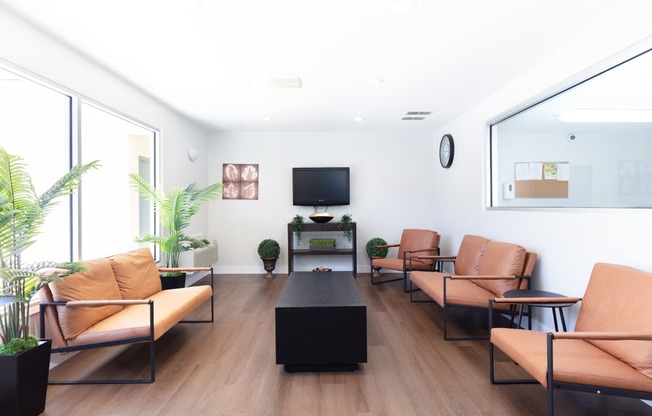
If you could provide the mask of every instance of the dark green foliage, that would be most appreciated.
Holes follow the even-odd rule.
[[[280,247],[279,243],[275,240],[271,239],[265,239],[259,244],[258,249],[258,253],[261,259],[278,259],[280,252]]]
[[[304,217],[298,214],[293,217],[292,222],[293,225],[297,236],[297,244],[300,245],[301,237],[303,229],[304,221]]]
[[[339,224],[339,228],[343,233],[343,234],[347,239],[350,243],[352,241],[352,237],[353,233],[352,229],[353,227],[352,216],[349,214],[344,214],[341,218]]]
[[[377,246],[387,245],[387,242],[383,239],[379,237],[374,237],[367,242],[366,247],[366,252],[369,257],[381,257],[383,258],[387,256],[388,252],[388,248],[378,248]]]
[[[24,351],[28,350],[35,347],[38,343],[38,339],[35,337],[30,335],[27,339],[19,338],[14,338],[10,340],[5,344],[0,344],[0,355],[15,355],[19,354]]]

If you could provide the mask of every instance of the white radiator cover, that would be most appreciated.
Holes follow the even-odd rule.
[[[209,244],[205,247],[199,248],[181,252],[179,258],[179,267],[211,267],[218,259],[218,250],[217,241],[208,238]]]

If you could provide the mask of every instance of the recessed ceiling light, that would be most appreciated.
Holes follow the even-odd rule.
[[[354,116],[354,121],[359,122],[361,122],[367,120],[363,117],[359,116],[355,117]]]
[[[367,85],[380,85],[384,83],[383,79],[370,79],[366,81]]]
[[[272,121],[273,119],[272,117],[266,116],[264,117],[262,117],[262,121]]]
[[[409,13],[417,7],[416,0],[396,0],[392,5],[390,9],[391,13],[402,14]]]

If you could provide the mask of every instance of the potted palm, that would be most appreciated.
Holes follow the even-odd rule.
[[[185,286],[185,274],[177,270],[179,263],[179,256],[181,252],[192,247],[200,248],[206,246],[205,242],[200,239],[185,234],[183,230],[190,225],[190,220],[204,203],[216,199],[221,195],[222,183],[216,182],[202,189],[197,188],[195,184],[191,184],[185,188],[177,187],[170,190],[167,194],[154,188],[150,183],[134,172],[130,176],[131,186],[154,204],[154,208],[160,215],[161,225],[166,229],[166,236],[149,234],[136,238],[136,242],[144,242],[158,245],[163,253],[164,260],[161,277],[163,288],[166,289]]]
[[[44,411],[46,398],[51,346],[51,340],[39,340],[31,334],[29,324],[29,306],[34,295],[46,284],[82,269],[80,263],[65,263],[43,262],[27,265],[21,264],[21,254],[35,242],[47,215],[58,197],[70,195],[79,184],[83,174],[99,165],[97,161],[74,167],[41,195],[37,195],[21,158],[10,154],[0,147],[0,345],[0,407],[3,415],[38,415]]]
[[[264,268],[267,271],[266,278],[272,278],[275,276],[271,273],[275,269],[275,265],[280,253],[280,247],[279,243],[275,240],[271,239],[265,239],[259,243],[258,250],[257,250],[260,257],[263,262]]]

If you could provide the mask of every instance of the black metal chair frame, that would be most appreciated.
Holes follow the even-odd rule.
[[[59,352],[62,353],[80,351],[90,349],[114,346],[147,342],[149,345],[149,377],[141,379],[119,379],[97,380],[67,380],[57,381],[48,380],[49,385],[82,385],[111,384],[150,384],[155,382],[155,350],[154,327],[154,301],[150,300],[143,300],[140,304],[149,304],[149,312],[150,330],[148,336],[126,338],[118,340],[66,347],[52,348],[51,353]],[[45,307],[67,306],[68,302],[41,302],[39,307],[40,321],[40,337],[45,339]],[[210,269],[212,296],[210,301],[211,305],[211,315],[209,320],[182,320],[178,323],[210,323],[214,322],[214,274],[212,266]],[[102,306],[112,304],[111,301],[105,301]],[[122,301],[117,300],[114,304],[121,304]],[[139,302],[132,302],[133,305]]]
[[[453,304],[446,302],[446,281],[455,277],[451,275],[445,275],[443,281],[443,289],[444,305],[442,306],[444,317],[443,329],[444,335],[444,339],[447,341],[481,341],[489,339],[489,335],[478,337],[448,337],[448,316],[450,308],[476,310],[481,311],[486,309],[482,307]],[[415,300],[412,293],[414,290],[413,282],[409,280],[410,303],[430,303],[435,301],[433,300]],[[447,262],[454,263],[456,259],[452,258],[447,258],[443,259],[436,259],[435,263],[436,265],[435,269],[439,271],[443,270],[443,264]],[[523,279],[527,280],[527,287],[529,287],[530,280],[528,276],[516,276],[515,278],[519,279],[519,288]],[[514,321],[515,307],[511,306],[512,322]],[[491,329],[491,323],[488,328]]]
[[[590,393],[611,395],[646,400],[652,400],[652,392],[648,392],[613,388],[596,385],[590,385],[555,381],[553,369],[553,353],[555,333],[549,331],[546,335],[547,353],[547,371],[546,375],[547,379],[547,385],[546,389],[547,397],[547,416],[554,416],[554,390],[559,389]],[[492,384],[540,384],[536,379],[496,379],[495,374],[494,345],[490,341],[489,346],[490,370],[490,380]],[[488,304],[489,310],[489,330],[493,327],[492,314],[494,299],[490,299]]]
[[[405,294],[409,291],[408,287],[409,277],[408,279],[409,274],[412,269],[412,256],[408,257],[409,254],[414,253],[434,251],[437,256],[439,253],[439,248],[428,248],[426,249],[403,251],[403,270],[402,277],[391,279],[374,281],[373,256],[369,256],[370,264],[370,281],[372,285],[387,283],[402,280],[404,282],[403,286]],[[418,269],[416,270],[425,271],[437,271],[437,262],[434,260],[430,270]],[[392,245],[389,247],[398,247],[398,245]],[[423,257],[427,259],[427,256]]]

